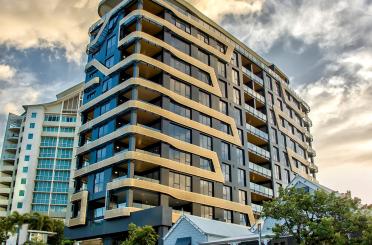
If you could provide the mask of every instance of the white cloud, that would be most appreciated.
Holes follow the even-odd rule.
[[[13,78],[16,72],[16,69],[8,65],[4,64],[0,64],[0,80],[5,80]]]
[[[88,41],[88,28],[98,18],[97,11],[98,2],[95,0],[82,0],[78,1],[72,0],[52,0],[54,1],[42,0],[14,1],[0,0],[0,33],[0,44],[23,49],[39,47],[48,48],[60,47],[65,49],[67,58],[75,61],[80,62],[85,50],[85,46]]]

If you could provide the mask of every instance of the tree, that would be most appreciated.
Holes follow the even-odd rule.
[[[7,217],[0,217],[0,244],[3,244],[11,235],[15,233],[15,227],[11,220]]]
[[[292,188],[280,189],[279,197],[269,202],[264,202],[262,216],[269,217],[281,221],[272,229],[277,237],[285,235],[290,235],[294,237],[298,244],[308,245],[317,244],[362,244],[368,239],[372,239],[371,234],[372,225],[371,208],[361,205],[360,199],[355,198],[351,198],[350,192],[343,195],[336,195],[336,193],[328,193],[322,190],[318,190],[313,193],[307,193],[304,189]]]
[[[157,241],[158,237],[158,236],[153,227],[149,226],[138,227],[134,224],[132,222],[128,227],[128,238],[120,245],[155,245]]]

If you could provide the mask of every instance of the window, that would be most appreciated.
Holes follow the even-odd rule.
[[[43,180],[48,181],[52,180],[53,176],[53,171],[49,170],[37,170],[36,175],[36,180]]]
[[[31,133],[28,134],[28,139],[33,139],[33,134]]]
[[[54,164],[54,160],[52,159],[39,159],[38,162],[37,168],[42,169],[53,169]]]
[[[71,167],[71,160],[65,160],[59,159],[56,161],[56,165],[55,167],[56,169],[60,169],[69,170]]]
[[[248,219],[247,214],[240,213],[239,216],[240,221],[240,225],[242,225],[247,226],[248,224]]]
[[[275,175],[276,179],[281,180],[281,170],[279,165],[275,165]]]
[[[109,30],[113,28],[115,23],[116,23],[117,19],[118,19],[118,15],[117,15],[113,17],[109,20],[108,27]]]
[[[37,117],[37,113],[36,112],[32,112],[31,114],[31,118],[36,118]]]
[[[48,204],[49,202],[50,194],[48,193],[35,193],[33,199],[33,203],[40,204]]]
[[[227,161],[225,160],[230,160],[230,151],[229,144],[224,142],[221,142],[221,156],[222,160]]]
[[[27,173],[28,171],[28,167],[23,167],[22,171],[23,173]]]
[[[207,44],[209,44],[209,39],[207,35],[201,32],[198,32],[197,34],[197,38]]]
[[[241,98],[240,91],[238,89],[234,88],[233,91],[233,102],[239,105],[241,104]]]
[[[52,204],[56,204],[60,205],[67,204],[67,194],[52,194],[52,198],[51,202]]]
[[[110,129],[109,125],[110,126],[109,124],[106,124],[104,125],[100,127],[99,126],[98,133],[98,137],[103,137],[103,136],[108,134],[109,132],[110,134]]]
[[[272,150],[273,148],[272,155],[273,160],[279,162],[279,152],[277,147],[273,147]]]
[[[105,65],[108,69],[109,68],[113,67],[114,65],[114,56],[109,57],[107,60],[106,58]]]
[[[74,116],[62,116],[62,122],[66,122],[71,123],[76,122],[76,117]]]
[[[232,64],[235,66],[238,66],[238,54],[234,52],[232,56],[231,63]]]
[[[199,161],[200,165],[200,168],[210,171],[213,171],[212,161],[209,159],[202,157],[201,156]]]
[[[230,134],[230,127],[229,125],[225,123],[220,121],[220,131],[221,131],[227,134]]]
[[[116,40],[116,36],[115,35],[111,37],[107,40],[107,45],[106,50],[107,54],[113,47],[115,47]]]
[[[191,117],[191,109],[189,109],[189,108],[177,103],[173,101],[171,101],[170,104],[170,111],[177,114],[190,119]]]
[[[210,107],[211,101],[210,96],[209,94],[202,91],[199,91],[199,102],[204,105]]]
[[[200,137],[200,146],[207,149],[212,150],[212,138],[208,136],[201,134]]]
[[[107,156],[107,151],[106,147],[105,147],[98,149],[96,153],[97,161],[97,162],[102,160],[106,158]]]
[[[191,191],[191,177],[176,173],[172,172],[169,172],[169,186],[175,188],[187,191]]]
[[[100,192],[104,190],[104,172],[99,172],[101,173],[97,173],[95,174],[94,185],[94,191],[95,193]]]
[[[199,115],[199,122],[210,127],[211,127],[211,117],[201,113]]]
[[[19,192],[19,196],[24,196],[25,195],[25,191],[24,190],[20,190]]]
[[[244,137],[243,130],[239,129],[238,130],[238,134],[241,141],[241,144],[244,145]]]
[[[87,93],[86,96],[87,100],[89,100],[95,97],[96,93],[95,89],[94,91]]]
[[[54,148],[40,148],[39,155],[40,158],[53,158],[55,157],[55,153],[56,149]]]
[[[172,21],[175,26],[189,34],[191,33],[190,26],[189,24],[182,21],[177,18],[172,16]]]
[[[225,98],[227,98],[227,86],[226,82],[220,80],[219,83],[220,88],[222,96]]]
[[[72,149],[58,149],[57,154],[57,158],[72,158]]]
[[[210,84],[210,75],[206,72],[199,69],[198,72],[198,79],[203,82],[207,84]]]
[[[58,122],[60,120],[60,116],[59,115],[47,114],[46,114],[44,118],[44,121],[51,121]]]
[[[38,181],[36,182],[35,183],[35,188],[34,186],[35,192],[50,192],[51,188],[51,182]]]
[[[94,219],[95,221],[102,220],[103,220],[104,216],[104,213],[105,207],[102,207],[94,209]]]
[[[22,202],[18,202],[17,204],[17,208],[20,209],[23,207],[23,203]]]
[[[240,109],[236,107],[234,107],[234,118],[237,125],[242,125],[243,120],[242,117],[242,113],[241,109]]]
[[[68,192],[69,186],[69,184],[65,182],[54,182],[53,188],[53,192]]]
[[[175,124],[171,123],[169,129],[170,136],[171,136],[177,139],[190,143],[191,141],[191,130]]]
[[[189,55],[190,55],[190,44],[172,35],[170,40],[170,44],[174,47],[180,51]]]
[[[217,66],[218,70],[217,68],[218,72],[218,76],[219,75],[223,77],[226,77],[226,65],[220,61],[219,60]]]
[[[245,191],[241,190],[238,191],[239,197],[239,203],[245,205],[247,204],[247,193]]]
[[[227,109],[227,103],[223,101],[220,101],[219,106],[221,114],[222,113],[226,115],[228,114]]]
[[[274,102],[273,96],[269,91],[268,95],[267,99],[268,97],[268,103],[271,107],[273,104],[273,100]]]
[[[27,180],[26,182],[26,178],[22,178],[21,180],[21,184],[26,184]]]
[[[170,62],[170,66],[186,74],[190,75],[190,65],[183,61],[179,59],[172,56],[171,57]]]
[[[236,152],[237,160],[238,165],[243,166],[245,165],[244,156],[244,151],[242,149],[236,148]]]
[[[238,169],[238,184],[241,186],[246,186],[246,181],[245,170],[241,169]]]
[[[207,218],[209,219],[213,219],[213,208],[209,206],[207,206],[201,205],[201,217]]]
[[[230,200],[232,199],[231,190],[232,188],[228,186],[223,186],[223,199],[228,200],[232,201]]]
[[[232,211],[228,210],[224,210],[223,213],[224,211],[224,221],[227,223],[232,223]]]
[[[277,132],[275,128],[271,128],[270,133],[271,131],[271,140],[276,144],[278,144],[278,141]]]
[[[71,133],[75,132],[75,128],[73,127],[61,127],[60,130],[60,132]]]
[[[191,165],[191,154],[183,151],[181,151],[172,147],[170,147],[169,152],[169,159],[182,163],[189,165]]]
[[[30,160],[30,156],[29,155],[25,155],[24,157],[24,161],[29,161]]]
[[[102,87],[102,92],[105,92],[109,90],[113,87],[113,82],[112,78],[110,78],[108,79],[104,81],[103,80]]]
[[[53,147],[55,147],[57,143],[57,138],[55,137],[46,137],[42,136],[41,139],[41,141],[40,146]]]
[[[225,46],[221,43],[217,41],[217,48],[221,53],[225,53]]]
[[[55,181],[69,181],[70,173],[69,171],[55,171],[54,178]]]
[[[231,169],[230,165],[222,163],[222,172],[224,176],[224,180],[230,182],[231,180]]]
[[[58,132],[58,127],[44,126],[43,129],[44,132]]]
[[[110,101],[105,102],[103,105],[100,106],[100,111],[101,115],[105,113],[110,110]]]
[[[72,148],[73,147],[74,139],[72,138],[59,138],[58,146],[61,147],[68,147]]]
[[[178,94],[183,96],[187,98],[190,98],[191,96],[191,87],[182,82],[175,80],[172,77],[170,80],[170,89]]]
[[[286,170],[285,168],[285,173],[284,178],[285,176],[285,181],[286,183],[290,183],[291,179],[289,170]]]
[[[200,193],[204,195],[213,196],[213,183],[208,181],[202,180],[200,180]]]
[[[27,144],[26,146],[26,150],[31,150],[32,146],[31,144]]]
[[[35,128],[35,123],[30,123],[29,127],[31,128]]]
[[[199,48],[198,53],[198,59],[204,63],[208,65],[209,65],[209,55],[201,50]]]
[[[232,80],[233,84],[237,85],[239,86],[240,84],[239,79],[239,75],[238,71],[237,71],[234,69],[232,69]]]

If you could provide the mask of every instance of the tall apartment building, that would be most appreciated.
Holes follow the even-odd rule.
[[[21,116],[9,115],[3,148],[2,165],[0,166],[2,205],[3,214],[6,215],[14,211],[21,213],[38,212],[56,218],[65,218],[69,195],[73,187],[73,183],[70,174],[75,167],[75,161],[74,157],[77,145],[77,129],[80,125],[80,118],[78,112],[81,101],[83,82],[68,89],[57,95],[57,100],[50,103],[23,106],[25,111]],[[26,239],[27,230],[22,229],[20,243]]]
[[[287,184],[294,175],[300,175],[313,180],[317,170],[313,161],[315,154],[311,146],[312,139],[309,129],[311,122],[307,115],[310,107],[290,88],[288,78],[277,67],[263,59],[184,0],[102,0],[98,9],[101,19],[90,28],[90,43],[87,48],[88,59],[81,117],[80,140],[77,152],[77,169],[74,174],[76,192],[71,197],[72,213],[65,233],[69,238],[79,240],[97,239],[97,243],[113,244],[124,237],[128,224],[152,225],[162,237],[183,212],[189,214],[251,226],[260,212],[262,202],[275,196],[279,186]]]

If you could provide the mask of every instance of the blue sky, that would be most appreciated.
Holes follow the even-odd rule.
[[[364,202],[372,203],[372,132],[372,0],[339,0],[335,1],[311,0],[189,0],[201,11],[243,41],[255,51],[282,69],[290,78],[292,84],[311,106],[311,118],[313,122],[314,147],[317,152],[316,162],[319,167],[318,179],[323,184],[340,191],[351,190],[353,194],[362,198]],[[85,48],[88,38],[88,28],[98,18],[97,11],[98,0],[39,0],[17,1],[0,0],[1,7],[0,14],[0,72],[0,138],[2,139],[6,116],[9,112],[22,113],[22,104],[40,103],[54,100],[56,93],[83,80],[85,61]]]

